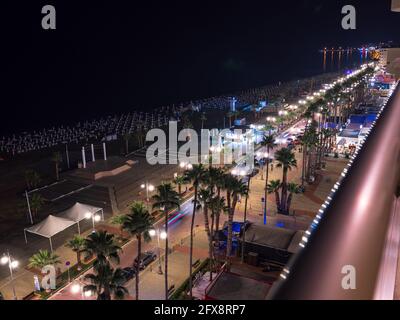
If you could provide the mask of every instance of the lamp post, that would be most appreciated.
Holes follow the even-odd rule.
[[[7,253],[4,253],[0,261],[2,265],[8,265],[12,287],[14,300],[17,300],[17,297],[15,289],[13,273],[13,269],[17,268],[19,264],[19,262],[18,261],[13,259],[10,254],[8,250]]]
[[[89,212],[87,214],[86,212],[85,218],[89,220],[90,219],[92,219],[92,228],[93,228],[92,232],[95,232],[95,222],[97,222],[101,221],[101,217],[100,215]]]
[[[141,185],[141,188],[146,190],[146,198],[147,206],[149,207],[150,198],[149,197],[149,192],[153,192],[155,189],[154,185],[148,183],[150,182],[147,181]]]
[[[164,231],[159,230],[161,229],[156,229],[155,231],[154,229],[149,231],[150,236],[157,236],[158,248],[158,253],[159,267],[158,274],[162,275],[163,273],[161,263],[161,252],[160,239],[164,240],[167,239],[167,233]]]

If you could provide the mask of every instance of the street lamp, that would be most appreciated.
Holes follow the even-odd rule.
[[[85,218],[89,220],[90,219],[92,219],[93,231],[94,233],[95,231],[95,222],[97,222],[101,221],[101,217],[100,215],[89,212],[88,211],[85,215]]]
[[[160,275],[163,274],[161,263],[161,252],[160,239],[162,240],[166,240],[167,238],[167,234],[165,231],[161,231],[160,229],[153,229],[149,231],[149,235],[152,237],[157,236],[158,248],[158,252],[159,268],[158,272]]]
[[[15,269],[18,267],[19,263],[18,261],[12,258],[8,250],[6,254],[5,252],[0,260],[0,261],[2,265],[8,265],[12,287],[13,292],[14,300],[17,300],[17,297],[15,289],[13,273],[13,269]]]
[[[148,203],[149,201],[149,192],[153,192],[155,189],[155,187],[154,186],[150,184],[146,181],[147,182],[143,184],[142,183],[141,188],[146,190],[146,199]]]

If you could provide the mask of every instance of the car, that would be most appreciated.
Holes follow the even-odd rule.
[[[139,268],[140,270],[144,270],[147,266],[155,260],[156,260],[157,256],[153,251],[147,251],[143,253],[142,253],[140,257],[140,263]],[[136,267],[138,262],[138,258],[136,258],[134,263],[134,267]]]
[[[125,267],[127,268],[123,268],[122,271],[124,277],[126,281],[128,281],[135,277],[136,273],[136,269],[132,267]]]

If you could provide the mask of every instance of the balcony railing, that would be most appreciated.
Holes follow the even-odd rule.
[[[342,174],[341,180],[336,184],[327,200],[319,211],[312,225],[300,244],[303,248],[293,256],[269,294],[270,299],[389,299],[393,296],[394,284],[396,276],[396,263],[400,239],[400,211],[396,205],[396,190],[399,183],[400,171],[400,89],[398,85],[387,104],[383,107],[366,140]]]

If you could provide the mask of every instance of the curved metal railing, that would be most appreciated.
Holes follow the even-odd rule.
[[[386,271],[383,263],[390,227],[399,230],[400,224],[390,226],[394,213],[395,194],[400,175],[400,86],[397,86],[387,103],[380,112],[364,143],[343,172],[341,179],[335,186],[300,244],[303,248],[292,258],[273,287],[269,295],[269,299],[375,299],[383,296],[382,274]]]

